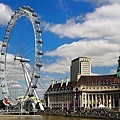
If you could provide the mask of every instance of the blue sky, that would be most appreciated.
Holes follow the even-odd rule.
[[[43,51],[44,53],[42,63],[43,61],[43,67],[41,71],[41,77],[43,82],[48,86],[53,78],[56,81],[60,81],[60,77],[64,79],[68,76],[69,78],[70,74],[70,68],[71,60],[77,57],[87,57],[91,58],[92,64],[92,74],[112,74],[116,73],[118,56],[119,56],[120,46],[119,48],[120,42],[120,13],[119,15],[120,7],[120,0],[18,0],[20,1],[12,0],[0,0],[0,38],[2,41],[6,27],[11,15],[20,7],[24,5],[29,6],[34,9],[37,14],[39,15],[39,19],[41,23],[41,28],[43,32],[42,34],[43,42]]]

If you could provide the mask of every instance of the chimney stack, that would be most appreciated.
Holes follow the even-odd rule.
[[[63,82],[63,78],[61,78],[61,87],[62,87],[64,80]]]
[[[54,80],[53,79],[51,83],[52,87],[53,89],[54,84]]]
[[[69,78],[67,76],[66,79],[66,87],[68,84]]]

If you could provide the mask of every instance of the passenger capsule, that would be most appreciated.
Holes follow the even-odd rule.
[[[42,33],[42,30],[41,29],[37,29],[36,32],[41,33]]]
[[[13,25],[13,23],[12,22],[8,22],[8,25]]]
[[[7,92],[6,91],[2,91],[2,94],[7,94]]]
[[[1,80],[4,80],[4,77],[0,77]]]
[[[41,67],[42,67],[42,64],[40,63],[36,63],[36,66]]]
[[[7,46],[4,42],[2,45],[2,47],[6,47]]]
[[[22,10],[21,6],[18,10]]]
[[[40,24],[40,21],[38,20],[35,21],[36,24]]]
[[[29,9],[27,10],[32,9],[28,6],[26,6],[26,9]]]
[[[32,14],[34,11],[31,7],[29,10]]]
[[[37,17],[38,15],[35,13],[32,14],[33,17]]]
[[[8,36],[4,36],[4,39],[8,39],[9,37]]]
[[[13,19],[14,17],[14,15],[10,17]]]
[[[1,52],[1,55],[5,55],[5,53],[3,52]]]
[[[40,39],[41,40],[37,40],[37,42],[41,44],[42,43],[44,42]]]
[[[31,94],[28,94],[29,97],[33,97],[35,95]]]
[[[3,68],[2,70],[1,68],[0,71],[4,72]]]
[[[37,51],[38,55],[43,55],[42,51],[38,51],[38,53]]]
[[[1,84],[1,87],[5,87],[5,84]]]
[[[22,6],[23,9],[26,9],[26,6]]]
[[[0,63],[4,64],[4,61],[0,61]]]
[[[8,29],[6,31],[8,32],[12,31]]]
[[[15,11],[15,14],[19,12],[17,11]]]
[[[34,76],[35,78],[39,78],[41,77],[37,74],[35,74]]]
[[[32,87],[33,88],[35,88],[33,89],[37,88],[37,85],[33,84]]]

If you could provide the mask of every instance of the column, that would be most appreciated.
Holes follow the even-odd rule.
[[[50,104],[49,95],[48,93],[48,99],[47,97],[48,101],[48,107],[50,107],[49,104]]]
[[[100,94],[99,101],[99,105],[102,104],[102,94]]]
[[[111,105],[112,100],[111,99],[111,94],[108,96],[110,96],[109,99],[109,108],[111,109],[112,106]]]
[[[102,102],[103,100],[103,105],[105,105],[105,101],[104,94],[103,95],[103,99]]]
[[[88,108],[90,108],[90,98],[88,93]]]
[[[106,107],[108,107],[108,94],[106,94]]]
[[[98,103],[97,95],[96,93],[95,96],[95,107],[97,107],[97,101]]]
[[[113,94],[111,94],[111,105],[113,109]]]
[[[92,101],[91,99],[92,105],[92,109],[93,107],[93,101],[94,103],[93,97],[93,93],[92,95]]]
[[[80,109],[83,105],[82,104],[82,93],[80,91],[79,99]]]
[[[87,96],[86,95],[88,94],[85,94],[85,107],[86,109],[87,99],[86,100]]]
[[[115,102],[114,93],[112,99],[113,100],[112,104],[114,105],[111,107],[115,108]]]
[[[80,95],[82,96],[81,102],[81,106],[82,108],[85,101],[83,100],[84,96],[84,94]]]
[[[73,99],[74,103],[73,102],[74,105],[74,111],[76,107],[76,92],[74,95],[74,99],[73,97],[74,101]]]

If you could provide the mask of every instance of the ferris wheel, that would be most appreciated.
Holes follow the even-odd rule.
[[[40,28],[40,21],[38,20],[38,16],[34,11],[33,9],[28,6],[22,6],[24,7],[20,7],[17,11],[16,10],[13,16],[11,16],[11,20],[9,21],[7,26],[2,44],[0,62],[0,79],[2,91],[2,94],[1,94],[4,98],[8,99],[10,104],[13,105],[17,104],[16,98],[17,100],[19,96],[23,96],[23,98],[29,98],[34,97],[38,100],[39,99],[38,95],[36,91],[38,81],[40,78],[40,72],[42,65],[42,54],[43,56],[42,47],[42,42],[43,44],[41,33],[42,35],[42,32]],[[42,105],[41,108],[43,109]]]

